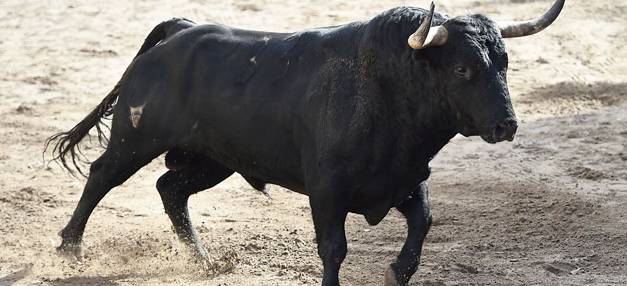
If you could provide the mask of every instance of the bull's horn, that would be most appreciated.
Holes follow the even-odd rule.
[[[565,3],[565,0],[557,0],[553,5],[550,10],[540,17],[529,21],[505,22],[499,23],[499,27],[503,38],[507,38],[520,37],[531,35],[537,33],[541,31],[553,23],[559,15]]]
[[[426,16],[417,30],[408,39],[408,43],[410,47],[417,50],[426,48],[426,47],[442,45],[446,43],[448,38],[448,33],[447,29],[443,26],[439,26],[431,27],[432,20],[435,8],[434,2],[432,2],[429,13]]]

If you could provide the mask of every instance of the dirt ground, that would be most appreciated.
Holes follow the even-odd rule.
[[[54,248],[61,242],[56,233],[66,224],[82,191],[84,180],[70,177],[57,166],[42,163],[43,140],[55,132],[69,129],[100,101],[119,78],[149,30],[158,22],[177,16],[201,22],[218,22],[240,27],[278,31],[289,31],[366,19],[398,5],[427,7],[429,1],[348,1],[332,0],[285,3],[277,0],[221,1],[139,1],[1,0],[0,13],[0,285],[305,285],[319,284],[321,273],[307,198],[275,186],[271,189],[272,201],[250,189],[238,175],[190,199],[192,219],[214,262],[207,269],[190,262],[188,252],[177,242],[153,184],[165,169],[162,156],[108,195],[93,214],[85,232],[84,260],[79,263],[57,255]],[[627,55],[627,1],[602,0],[593,1],[569,0],[559,20],[543,33],[528,38],[507,40],[510,53],[509,87],[522,124],[515,142],[489,145],[476,138],[456,138],[432,161],[431,196],[435,224],[428,236],[419,272],[412,279],[411,285],[627,285]],[[351,215],[347,222],[349,253],[340,276],[344,285],[382,285],[384,268],[393,261],[405,238],[405,222],[394,210],[380,225],[371,228],[361,216]],[[450,15],[484,13],[496,20],[525,19],[538,15],[550,6],[550,0],[440,0],[437,7]],[[86,151],[91,159],[103,151],[94,146]]]

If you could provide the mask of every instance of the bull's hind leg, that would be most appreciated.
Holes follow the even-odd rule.
[[[95,161],[91,164],[89,177],[77,206],[70,220],[66,226],[60,233],[62,239],[62,243],[57,249],[63,253],[80,257],[82,236],[89,217],[96,206],[107,193],[113,188],[123,183],[139,169],[147,164],[164,151],[151,144],[143,144],[129,140],[120,140],[116,142],[112,141],[106,151]]]
[[[423,182],[413,197],[396,208],[406,217],[408,228],[408,233],[406,241],[395,263],[391,264],[386,273],[385,278],[385,286],[400,285],[406,285],[414,273],[418,270],[423,242],[429,230],[431,223],[430,209],[428,199],[428,190],[426,182]]]
[[[176,167],[175,170],[171,170],[160,177],[157,183],[157,188],[163,202],[165,211],[172,222],[176,233],[180,240],[193,249],[195,255],[202,259],[207,259],[207,252],[198,238],[192,226],[187,205],[189,196],[200,191],[213,187],[234,173],[234,172],[204,155],[184,152],[180,150],[171,150],[166,157],[166,164],[170,167]]]

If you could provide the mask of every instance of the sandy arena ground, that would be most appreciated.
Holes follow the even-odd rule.
[[[65,225],[79,198],[85,180],[70,177],[54,164],[44,165],[41,154],[45,137],[73,126],[111,89],[154,24],[176,16],[203,22],[218,22],[240,27],[278,31],[289,31],[366,19],[400,4],[427,7],[428,0],[332,1],[291,2],[272,0],[226,1],[145,1],[1,0],[0,13],[0,285],[305,285],[318,285],[321,275],[307,198],[274,186],[271,201],[249,188],[238,175],[190,199],[192,219],[214,262],[207,269],[190,262],[188,252],[178,244],[153,183],[165,170],[162,156],[108,195],[93,214],[85,232],[85,259],[79,263],[57,255],[54,248],[61,242],[56,233]],[[627,1],[600,0],[594,1],[568,0],[564,12],[554,25],[539,35],[507,41],[510,53],[509,88],[522,123],[515,142],[488,146],[478,138],[455,138],[432,163],[431,195],[435,223],[427,239],[419,273],[413,277],[411,285],[627,285],[627,59]],[[349,253],[340,275],[344,285],[381,285],[386,265],[393,261],[405,238],[405,222],[394,210],[378,227],[368,226],[362,217],[353,215],[347,221]],[[452,15],[482,12],[496,20],[525,19],[538,15],[551,5],[550,0],[440,0],[438,9]],[[87,153],[92,160],[102,151],[94,145]]]

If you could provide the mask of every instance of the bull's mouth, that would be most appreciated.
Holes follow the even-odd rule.
[[[494,144],[505,141],[513,141],[517,130],[517,124],[513,121],[515,123],[510,123],[507,125],[502,124],[498,124],[494,127],[488,130],[492,131],[484,133],[480,136],[486,143]]]
[[[505,141],[513,141],[515,134],[515,130],[506,130],[498,126],[493,128],[482,128],[483,131],[480,132],[478,128],[474,127],[464,127],[460,134],[467,137],[475,136],[479,136],[486,142],[490,144],[494,144]]]
[[[490,144],[495,144],[505,140],[498,141],[492,134],[483,134],[479,136],[486,142]]]
[[[490,144],[495,144],[505,140],[505,139],[498,140],[494,135],[493,133],[489,132],[481,133],[479,132],[475,129],[468,129],[459,133],[466,137],[476,136],[480,136],[481,139]]]

